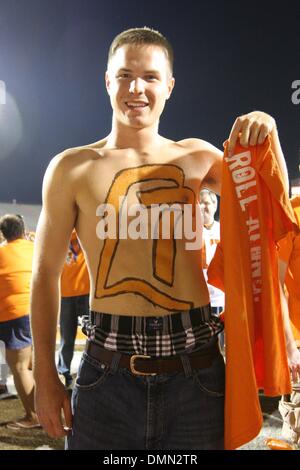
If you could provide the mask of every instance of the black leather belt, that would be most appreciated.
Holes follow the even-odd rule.
[[[154,358],[150,356],[136,355],[126,355],[122,354],[119,363],[119,367],[128,369],[134,375],[148,376],[175,372],[183,369],[182,361],[181,361],[180,356],[173,356],[168,358],[160,359]],[[192,369],[206,368],[212,365],[213,360],[220,354],[218,343],[217,341],[212,344],[212,346],[204,350],[189,354],[188,355],[190,363]],[[87,341],[85,351],[91,357],[109,366],[116,353],[105,349],[90,341]]]

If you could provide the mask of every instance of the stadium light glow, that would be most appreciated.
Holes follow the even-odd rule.
[[[23,126],[22,117],[16,101],[12,95],[7,90],[6,83],[2,80],[0,80],[0,160],[6,159],[12,154],[19,144],[23,135]]]

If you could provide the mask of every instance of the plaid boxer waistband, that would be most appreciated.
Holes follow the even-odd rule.
[[[212,313],[210,304],[209,304],[191,309],[187,311],[183,311],[164,316],[127,316],[116,314],[110,314],[101,312],[91,311],[91,320],[94,325],[107,331],[117,331],[123,334],[131,335],[134,330],[137,334],[141,331],[145,331],[149,329],[158,331],[162,329],[163,324],[168,331],[166,332],[171,334],[175,331],[180,330],[185,323],[185,319],[188,315],[192,325],[210,321],[212,318]]]

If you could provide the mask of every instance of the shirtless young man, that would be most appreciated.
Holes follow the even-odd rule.
[[[128,226],[133,220],[129,209],[140,202],[149,209],[151,204],[189,204],[196,210],[200,188],[205,187],[219,193],[223,153],[205,141],[191,138],[176,142],[158,135],[159,120],[166,102],[170,98],[174,85],[172,73],[173,55],[171,47],[162,35],[146,28],[122,32],[112,43],[105,80],[113,111],[111,133],[97,143],[64,151],[51,161],[44,179],[42,213],[38,224],[32,286],[32,325],[35,353],[36,403],[40,423],[51,437],[68,435],[67,444],[68,449],[222,449],[223,443],[224,364],[216,345],[216,336],[223,329],[217,318],[211,316],[207,286],[203,277],[200,247],[187,248],[187,238],[154,239],[150,235],[144,239],[122,238],[119,228],[105,240],[101,239],[99,223],[106,215],[100,205],[107,202],[118,211],[119,198],[127,196]],[[72,412],[68,394],[58,378],[55,363],[55,341],[59,299],[58,283],[73,226],[75,227],[86,257],[91,280],[90,305],[96,326],[90,330],[90,341],[82,360],[72,399]],[[287,179],[286,169],[279,142],[274,119],[263,112],[252,112],[237,119],[230,134],[230,147],[232,151],[238,138],[245,147],[263,142],[269,132],[284,175]],[[117,211],[116,221],[122,217]]]

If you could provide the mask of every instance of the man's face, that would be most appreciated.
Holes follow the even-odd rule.
[[[200,206],[204,225],[209,225],[213,223],[214,219],[214,215],[216,211],[216,207],[214,203],[213,203],[209,194],[205,193],[200,195]]]
[[[118,49],[110,61],[106,75],[106,85],[114,113],[114,117],[121,123],[130,127],[139,128],[149,127],[157,125],[160,116],[164,108],[166,100],[170,97],[174,84],[174,79],[171,75],[168,60],[163,49],[158,46],[150,45],[124,45]]]

